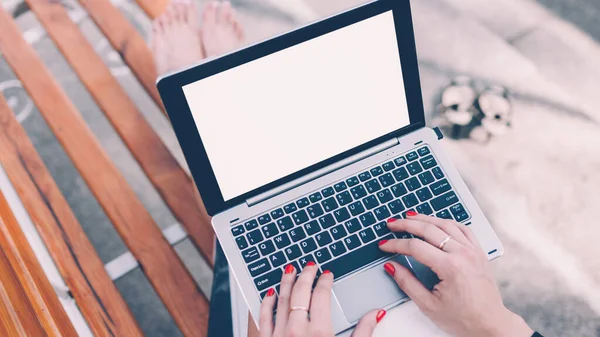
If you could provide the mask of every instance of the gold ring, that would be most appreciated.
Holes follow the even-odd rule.
[[[304,311],[308,313],[309,312],[309,308],[302,306],[292,306],[289,310],[290,312],[295,311]]]
[[[447,236],[438,246],[439,249],[442,250],[443,250],[444,246],[450,241],[452,237],[451,236]]]

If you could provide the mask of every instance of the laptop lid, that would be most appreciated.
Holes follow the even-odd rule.
[[[424,126],[424,115],[409,0],[379,0],[215,59],[160,79],[158,88],[209,215],[213,215],[239,204],[252,197],[388,140]]]

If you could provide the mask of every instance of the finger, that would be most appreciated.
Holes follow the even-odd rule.
[[[332,330],[331,317],[331,295],[334,278],[333,274],[326,269],[321,276],[320,276],[312,296],[310,310],[311,324],[319,328],[318,331],[328,332]],[[333,335],[332,333],[326,335]]]
[[[408,219],[415,220],[432,224],[439,228],[446,233],[451,236],[455,240],[460,243],[467,246],[472,246],[472,244],[467,238],[463,232],[457,227],[458,223],[452,220],[448,220],[426,215],[420,214],[415,215],[417,216],[409,216]]]
[[[439,249],[438,246],[450,235],[431,223],[409,219],[398,219],[388,223],[388,228],[395,232],[408,232],[422,238],[431,245]],[[443,251],[448,252],[456,251],[460,248],[460,244],[458,241],[450,240],[443,246]]]
[[[476,247],[480,249],[482,249],[482,248],[477,238],[471,229],[463,224],[459,223],[456,223],[457,226],[469,241]]]
[[[259,321],[259,325],[260,337],[272,337],[274,328],[273,319],[273,313],[276,300],[275,292],[273,288],[270,288],[267,293],[261,305],[260,312]]]
[[[383,240],[379,244],[380,249],[386,252],[405,255],[413,257],[421,263],[429,267],[439,275],[445,264],[449,255],[436,247],[435,247],[430,244],[419,239],[414,238],[412,239],[395,239],[387,241]]]
[[[318,269],[316,265],[311,260],[302,271],[295,284],[292,291],[290,303],[290,308],[299,307],[310,308],[310,303],[312,286]],[[308,322],[308,312],[301,310],[295,310],[290,312],[288,323],[288,328],[292,331],[294,335],[301,331]]]
[[[392,261],[385,263],[384,268],[389,275],[392,276],[400,288],[402,290],[421,308],[425,308],[430,307],[431,304],[435,299],[434,295],[420,282],[412,272],[400,264]]]
[[[369,312],[363,316],[356,326],[351,336],[352,337],[371,337],[376,326],[384,317],[386,315],[386,311],[382,309],[378,310],[374,310]]]
[[[277,306],[278,310],[278,314],[276,316],[276,321],[274,331],[274,335],[279,336],[283,334],[288,323],[290,303],[291,294],[296,278],[297,272],[293,265],[290,264],[285,267],[285,271],[281,281],[279,292],[278,302]]]

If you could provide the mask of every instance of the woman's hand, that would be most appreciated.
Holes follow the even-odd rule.
[[[407,255],[428,266],[436,273],[441,281],[430,291],[408,270],[398,263],[390,262],[384,265],[385,270],[392,276],[401,288],[434,323],[447,332],[455,336],[466,337],[495,336],[528,337],[534,333],[522,319],[504,306],[487,258],[470,229],[456,222],[409,212],[407,219],[397,220],[391,218],[388,227],[394,232],[409,232],[422,239],[398,239],[380,243],[380,248],[387,252]],[[449,235],[451,240],[441,245]]]
[[[334,277],[327,269],[319,278],[315,288],[311,293],[312,287],[318,268],[313,262],[309,262],[296,281],[297,272],[292,265],[288,265],[282,278],[279,297],[275,296],[275,291],[270,288],[264,299],[261,308],[259,322],[260,328],[259,337],[334,337],[331,313],[331,296]],[[377,323],[385,316],[385,310],[374,310],[363,317],[355,329],[352,337],[370,337]],[[276,321],[273,320],[273,312],[276,301],[277,305]]]

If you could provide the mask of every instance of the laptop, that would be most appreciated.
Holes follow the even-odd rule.
[[[340,333],[353,327],[364,313],[376,308],[391,308],[409,300],[381,267],[392,258],[410,269],[430,289],[439,281],[431,270],[409,257],[385,254],[377,248],[381,239],[411,237],[406,233],[391,233],[386,225],[386,219],[404,217],[408,210],[461,222],[471,228],[490,259],[501,256],[503,248],[489,223],[441,146],[439,129],[426,128],[409,0],[379,0],[360,6],[293,31],[163,77],[158,82],[158,88],[190,169],[224,252],[254,319],[257,323],[261,301],[269,288],[277,289],[285,266],[292,263],[299,273],[309,261],[314,261],[321,271],[330,270],[335,278],[331,305],[335,332]]]

